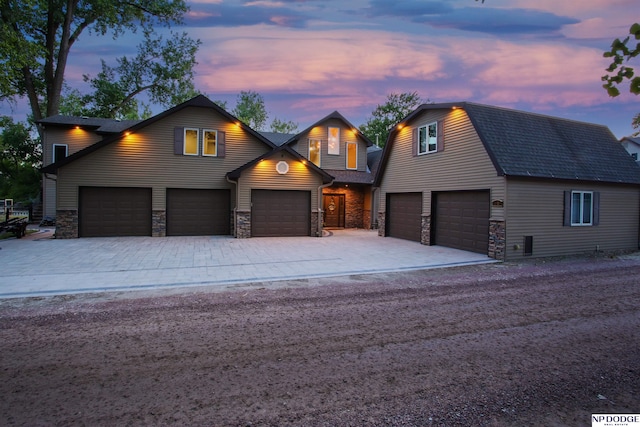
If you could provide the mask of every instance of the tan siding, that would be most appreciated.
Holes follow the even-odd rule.
[[[517,180],[509,179],[507,195],[506,248],[507,259],[515,259],[523,257],[524,236],[533,236],[533,257],[556,256],[595,251],[597,246],[601,250],[634,250],[638,248],[638,226],[640,198],[640,189],[634,187],[584,183],[580,184]],[[570,227],[563,226],[564,192],[569,190],[600,191],[600,224],[596,226]],[[514,245],[521,245],[518,250]]]
[[[300,135],[299,141],[294,148],[302,155],[306,158],[308,158],[309,139],[317,139],[321,141],[321,163],[320,167],[324,169],[346,170],[346,146],[347,142],[358,142],[357,167],[357,171],[366,171],[367,166],[366,163],[367,159],[366,154],[367,147],[365,142],[353,132],[353,129],[347,128],[342,120],[332,119],[324,122],[314,127],[307,133]],[[340,128],[340,155],[328,155],[328,127],[336,127]]]
[[[66,144],[68,147],[68,156],[99,141],[103,138],[93,132],[80,129],[64,129],[50,126],[46,128],[46,135],[43,146],[44,150],[43,163],[45,166],[53,162],[53,148],[54,144]]]
[[[379,212],[385,212],[386,193],[407,192],[423,192],[423,215],[431,213],[431,201],[430,192],[437,191],[478,190],[491,189],[491,200],[499,199],[503,200],[505,196],[504,178],[498,176],[496,171],[478,136],[464,111],[459,110],[430,110],[417,117],[406,127],[398,132],[383,176],[379,201]],[[445,119],[444,136],[444,151],[414,157],[412,147],[412,129],[442,119]],[[490,216],[494,219],[504,219],[504,208],[493,208]]]
[[[286,154],[284,158],[278,155],[260,162],[253,167],[243,172],[239,180],[239,198],[238,209],[241,211],[249,211],[251,207],[251,189],[307,190],[311,191],[311,207],[313,211],[317,210],[318,204],[318,188],[322,183],[321,177],[299,161]],[[276,171],[276,164],[282,160],[286,161],[289,166],[289,172],[283,176]]]
[[[239,126],[226,120],[210,109],[193,107],[182,110],[133,134],[100,149],[64,167],[59,171],[58,182],[58,209],[77,209],[78,184],[86,186],[112,186],[153,187],[153,210],[165,210],[165,188],[235,189],[225,178],[226,173],[256,158],[269,150],[267,146],[242,130]],[[226,131],[226,158],[174,155],[174,127],[191,127]]]

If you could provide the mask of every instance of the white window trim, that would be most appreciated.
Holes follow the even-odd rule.
[[[571,226],[581,227],[582,226],[593,226],[594,202],[594,198],[593,191],[581,191],[571,191],[571,213],[570,211],[571,219]],[[583,212],[583,208],[584,204],[583,200],[585,194],[590,194],[591,198],[590,207],[590,213],[589,217],[591,222],[586,223],[582,222],[584,217]],[[574,194],[579,194],[581,195],[579,204],[580,222],[573,222],[574,204]]]
[[[200,152],[200,129],[196,128],[191,128],[185,127],[183,131],[183,155],[190,156],[198,156]],[[187,153],[186,151],[187,137],[187,131],[196,131],[197,136],[195,137],[197,138],[196,145],[196,153]]]
[[[355,142],[347,142],[346,145],[346,161],[345,165],[347,170],[357,170],[358,162],[358,150],[357,143]],[[354,144],[355,148],[355,161],[356,167],[354,168],[350,168],[349,165],[349,146]]]
[[[438,127],[437,122],[434,122],[418,127],[417,142],[417,154],[420,155],[435,153],[438,151],[438,145],[437,141],[438,137]],[[429,150],[428,135],[428,129],[431,125],[435,126],[436,134],[436,141],[434,150]],[[426,139],[427,137],[426,145],[427,151],[421,152],[420,134],[420,130],[424,128],[425,129]]]
[[[217,157],[218,153],[218,142],[219,144],[218,135],[218,131],[213,129],[203,129],[202,132],[202,155],[206,157]],[[215,134],[215,142],[216,140],[215,149],[215,154],[206,154],[205,151],[206,135],[209,131]]]
[[[312,141],[318,144],[318,158],[319,160],[317,165],[315,166],[321,167],[322,161],[322,154],[321,156],[322,148],[322,143],[320,139],[314,139],[310,138],[309,140],[308,138],[308,159],[310,162],[316,164],[310,159],[311,147]]]
[[[328,132],[327,136],[328,140],[328,155],[340,155],[340,128],[338,127],[328,127],[327,132]],[[335,141],[333,139],[331,136],[331,129],[336,129],[337,131],[337,135]],[[336,142],[334,146],[336,150],[332,150],[332,142]]]
[[[68,152],[68,144],[53,144],[52,149],[52,163],[54,163],[60,159],[56,159],[56,147],[65,147],[65,157],[68,157],[69,153]]]

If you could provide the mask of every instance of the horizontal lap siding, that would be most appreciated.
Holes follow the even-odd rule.
[[[310,167],[303,164],[289,155],[285,154],[283,158],[277,155],[272,158],[268,158],[243,172],[239,180],[239,198],[238,209],[241,211],[249,211],[251,208],[251,189],[294,190],[306,190],[311,191],[311,208],[314,212],[318,207],[318,187],[323,184],[320,176],[315,172],[311,171]],[[281,175],[276,170],[276,164],[282,160],[286,161],[289,166],[289,170],[287,174]]]
[[[225,178],[226,173],[246,163],[268,151],[268,146],[246,133],[238,126],[229,122],[210,109],[192,107],[180,111],[133,134],[100,149],[60,169],[58,177],[58,209],[77,209],[77,182],[83,185],[104,186],[153,187],[153,210],[164,210],[166,203],[166,188],[235,189]],[[174,127],[191,127],[205,129],[223,130],[226,134],[226,154],[225,158],[174,155]],[[235,202],[235,191],[232,191],[232,206]]]
[[[397,133],[381,184],[380,213],[386,210],[384,193],[424,192],[423,203],[423,215],[429,215],[431,211],[431,201],[430,192],[435,191],[479,190],[491,189],[491,199],[505,199],[504,178],[497,176],[496,170],[466,114],[463,110],[436,110],[426,111]],[[445,120],[444,137],[444,151],[414,157],[412,150],[412,130],[417,127],[431,123],[438,120]],[[493,208],[491,214],[493,219],[502,219],[504,215],[503,208]]]
[[[638,248],[638,224],[640,216],[640,189],[636,187],[583,183],[556,183],[541,181],[530,181],[509,179],[508,184],[507,201],[506,242],[507,259],[515,259],[523,257],[524,236],[533,236],[533,256],[557,256],[595,251],[597,246],[602,250],[634,250]],[[564,192],[569,190],[600,191],[600,222],[598,226],[589,226],[573,227],[563,226]]]

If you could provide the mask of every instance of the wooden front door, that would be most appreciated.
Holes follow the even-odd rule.
[[[345,227],[345,194],[324,194],[323,199],[324,223],[324,227]]]

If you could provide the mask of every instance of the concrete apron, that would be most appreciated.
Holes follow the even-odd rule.
[[[269,286],[265,282],[426,269],[496,262],[485,255],[439,246],[425,246],[418,243],[399,239],[378,237],[376,230],[335,230],[322,238],[298,237],[235,239],[227,236],[177,237],[156,238],[141,237],[88,238],[64,240],[50,238],[52,233],[40,232],[26,238],[0,241],[0,263],[3,273],[0,279],[0,298],[13,298],[113,291],[164,289],[205,286],[224,290],[240,285],[259,281],[261,287]]]

